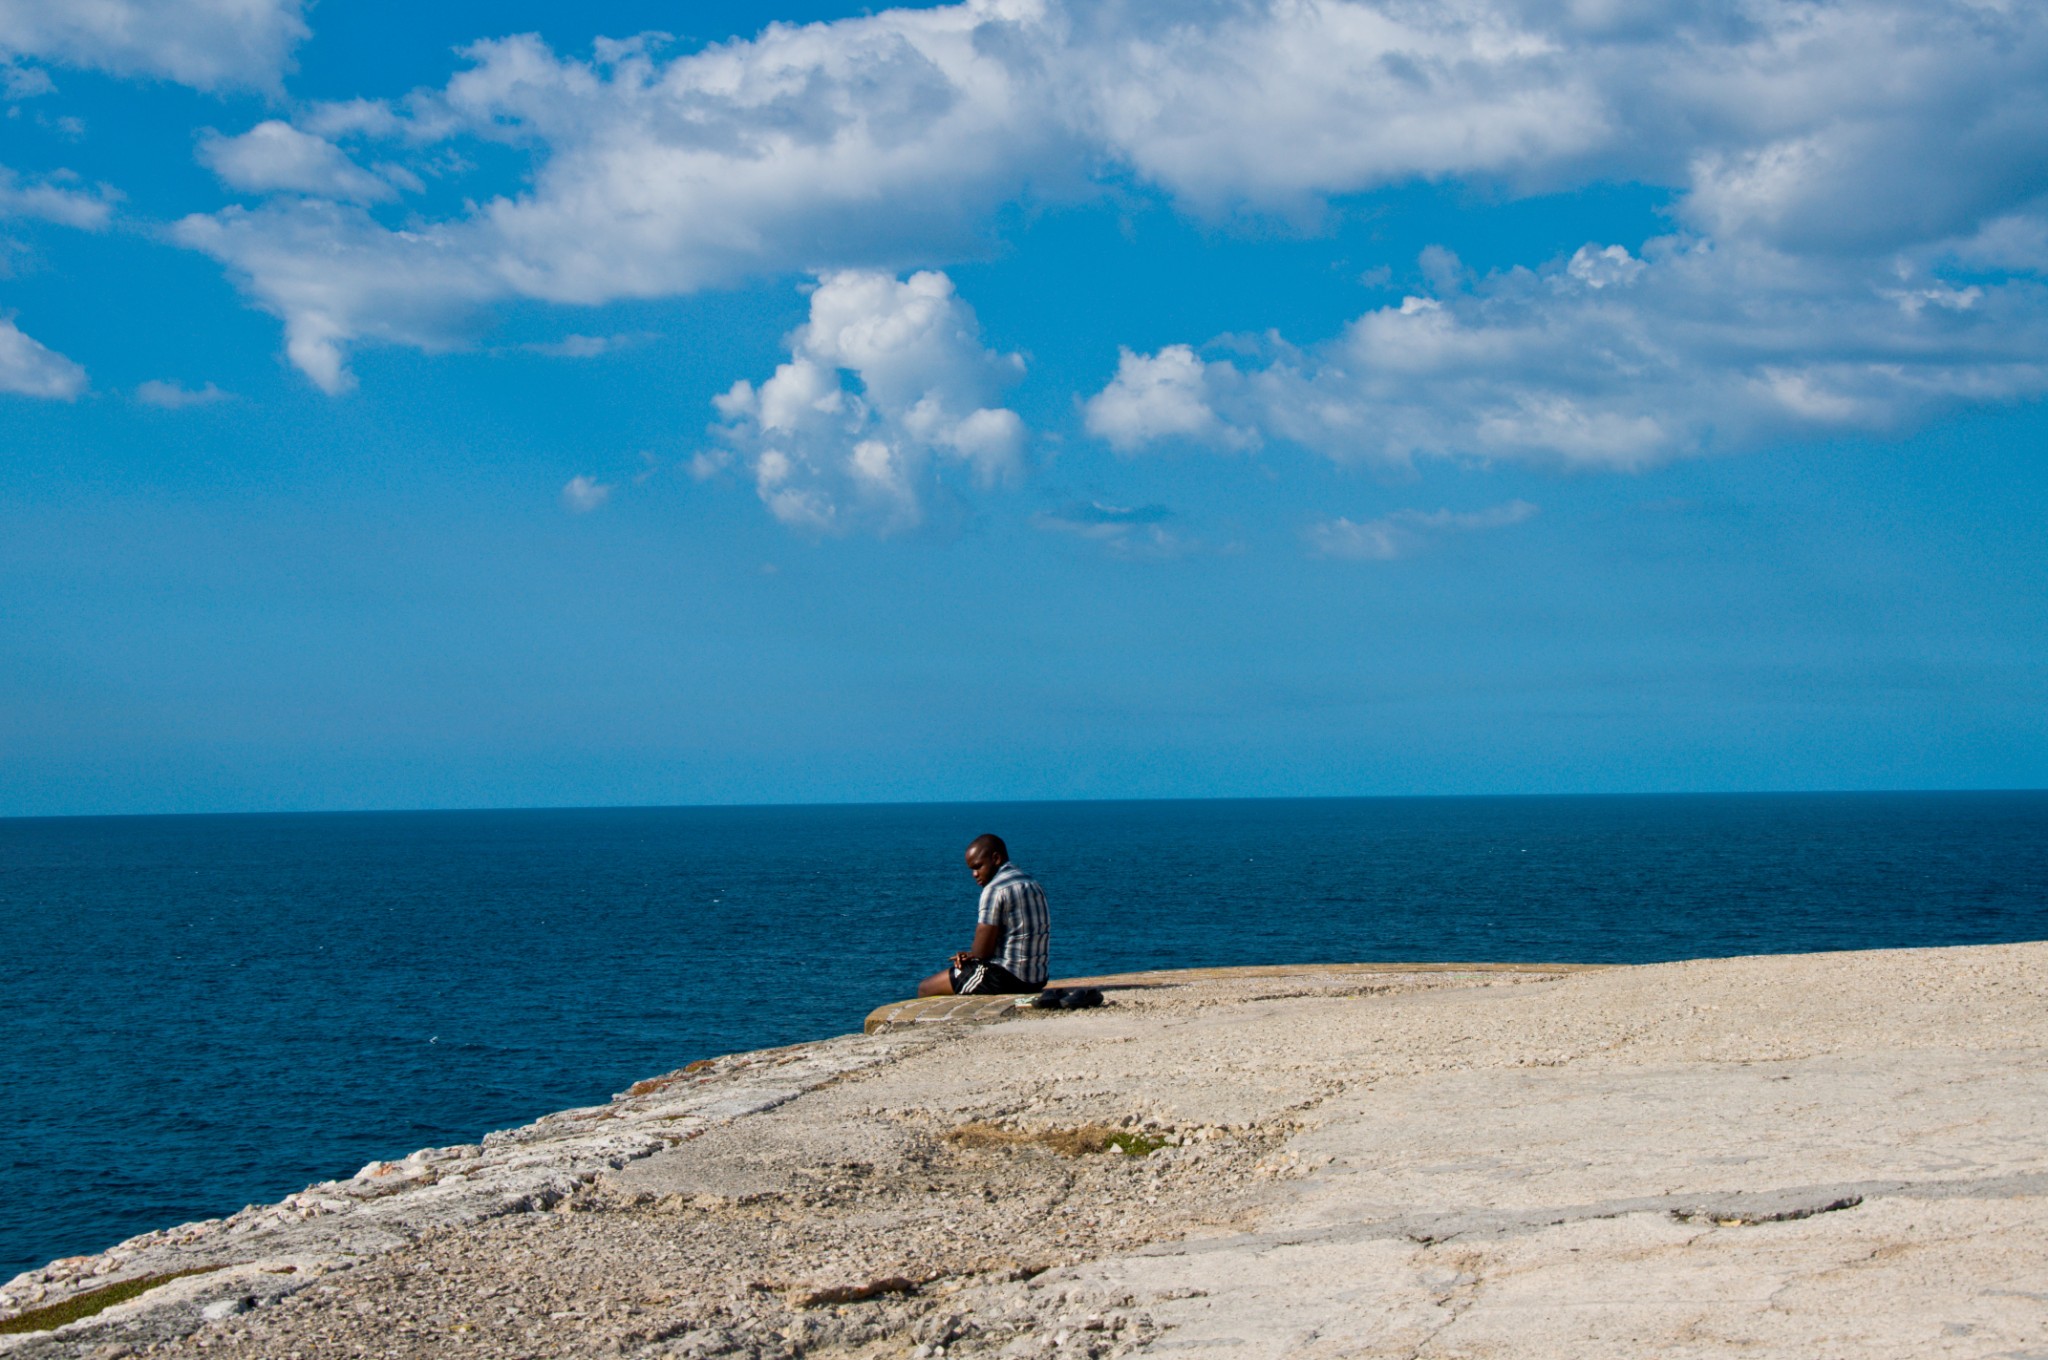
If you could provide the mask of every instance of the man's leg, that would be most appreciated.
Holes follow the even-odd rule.
[[[941,971],[927,978],[920,983],[917,995],[921,997],[953,995],[954,991],[951,968]]]

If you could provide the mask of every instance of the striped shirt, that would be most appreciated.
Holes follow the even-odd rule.
[[[994,961],[1028,985],[1043,986],[1049,975],[1049,913],[1045,894],[1037,881],[1013,864],[1006,862],[980,894],[978,924],[1002,926],[1001,952]]]

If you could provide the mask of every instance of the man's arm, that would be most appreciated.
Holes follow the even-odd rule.
[[[970,957],[986,961],[996,958],[1000,951],[1005,929],[1000,923],[978,923],[970,950],[954,956],[954,963],[960,964]]]

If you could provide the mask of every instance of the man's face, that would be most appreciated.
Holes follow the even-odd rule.
[[[966,854],[966,863],[977,884],[986,887],[992,880],[1001,866],[996,856],[977,848],[969,848]]]

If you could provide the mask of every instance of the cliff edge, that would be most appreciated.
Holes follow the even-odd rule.
[[[1615,969],[1368,966],[1204,971],[1101,979],[1112,1004],[1081,1012],[901,1005],[876,1012],[869,1033],[702,1063],[470,1147],[429,1150],[225,1219],[149,1234],[100,1255],[54,1263],[0,1286],[0,1356],[68,1356],[1337,1356],[1994,1356],[2048,1352],[2048,943],[1704,961]]]

